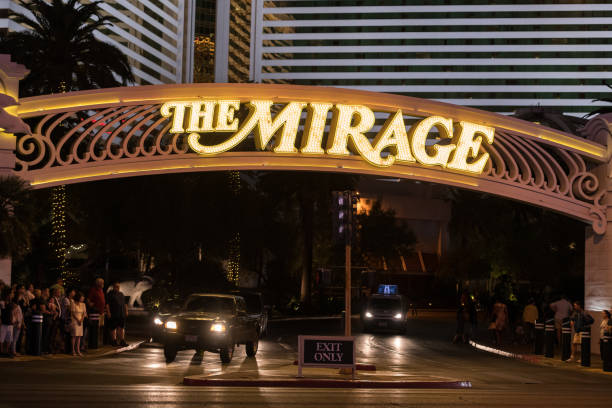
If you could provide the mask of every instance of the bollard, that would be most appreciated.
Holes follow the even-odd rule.
[[[571,354],[572,331],[570,321],[569,319],[564,319],[562,324],[561,345],[561,360],[564,361],[570,358]]]
[[[42,334],[43,316],[40,314],[33,314],[31,320],[30,326],[28,328],[27,341],[28,345],[27,350],[30,355],[40,356],[42,351]]]
[[[99,324],[100,314],[89,314],[88,347],[90,349],[98,349],[99,328]]]
[[[545,352],[543,352],[544,346],[544,337],[545,323],[536,321],[535,326],[535,339],[534,343],[535,347],[534,353],[537,355],[541,355]]]
[[[584,327],[580,334],[581,336],[581,366],[586,367],[591,367],[591,334],[590,327]]]
[[[555,323],[554,319],[550,319],[546,321],[545,328],[545,357],[549,358],[553,358],[554,356],[555,329]]]
[[[603,367],[603,371],[612,372],[612,335],[607,333],[602,339],[602,351]]]

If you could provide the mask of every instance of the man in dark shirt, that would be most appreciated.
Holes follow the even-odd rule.
[[[106,307],[106,314],[109,319],[109,328],[111,335],[113,346],[127,346],[125,339],[125,324],[128,313],[124,295],[120,290],[120,285],[118,281],[113,284],[113,289],[107,294]]]

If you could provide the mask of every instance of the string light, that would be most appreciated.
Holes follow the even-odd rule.
[[[240,232],[235,231],[233,236],[228,243],[228,249],[227,276],[227,280],[237,286],[239,285],[240,271]],[[235,200],[237,201],[240,193],[241,185],[240,173],[237,171],[229,171],[229,186]]]
[[[53,271],[55,275],[61,277],[66,282],[72,284],[76,283],[77,279],[76,274],[67,270],[66,263],[66,255],[67,249],[66,238],[66,189],[65,184],[52,188],[51,197],[51,212],[50,216],[51,226],[50,246],[53,254]]]

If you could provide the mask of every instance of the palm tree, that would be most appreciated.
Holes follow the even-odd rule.
[[[35,210],[29,187],[26,182],[18,177],[10,175],[11,176],[0,176],[0,258],[9,257],[15,258],[25,254],[29,248],[31,235],[33,228],[36,208]]]
[[[7,33],[0,41],[0,52],[11,54],[14,61],[24,65],[30,70],[30,74],[20,83],[20,95],[25,96],[125,85],[135,80],[127,58],[119,48],[96,39],[94,32],[104,32],[118,19],[103,14],[99,5],[102,1],[94,1],[83,4],[78,0],[19,0],[20,5],[32,13],[33,18],[17,13],[11,13],[10,17],[17,23],[30,29],[29,30]],[[57,186],[53,191],[52,216],[57,221],[52,223],[51,242],[56,251],[55,267],[63,277],[67,273],[65,267],[65,186]]]
[[[612,111],[612,106],[604,106],[594,110],[583,117],[588,118],[595,115],[602,114],[611,113]],[[612,98],[599,98],[601,99],[597,99],[593,100],[593,102],[600,101],[610,103],[612,104]],[[612,89],[612,86],[609,84],[604,80],[601,82],[610,89]]]
[[[14,61],[24,65],[30,70],[30,74],[20,83],[20,91],[23,96],[126,85],[135,80],[127,58],[119,48],[95,38],[94,31],[103,32],[111,25],[117,21],[114,17],[102,14],[98,0],[82,5],[79,0],[20,0],[19,4],[33,14],[34,18],[13,12],[10,17],[17,23],[30,28],[30,30],[8,33],[0,41],[0,52],[11,54]]]

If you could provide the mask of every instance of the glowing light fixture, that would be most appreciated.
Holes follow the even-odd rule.
[[[225,324],[219,323],[215,323],[211,326],[210,330],[213,332],[224,332],[226,331],[226,327]]]

